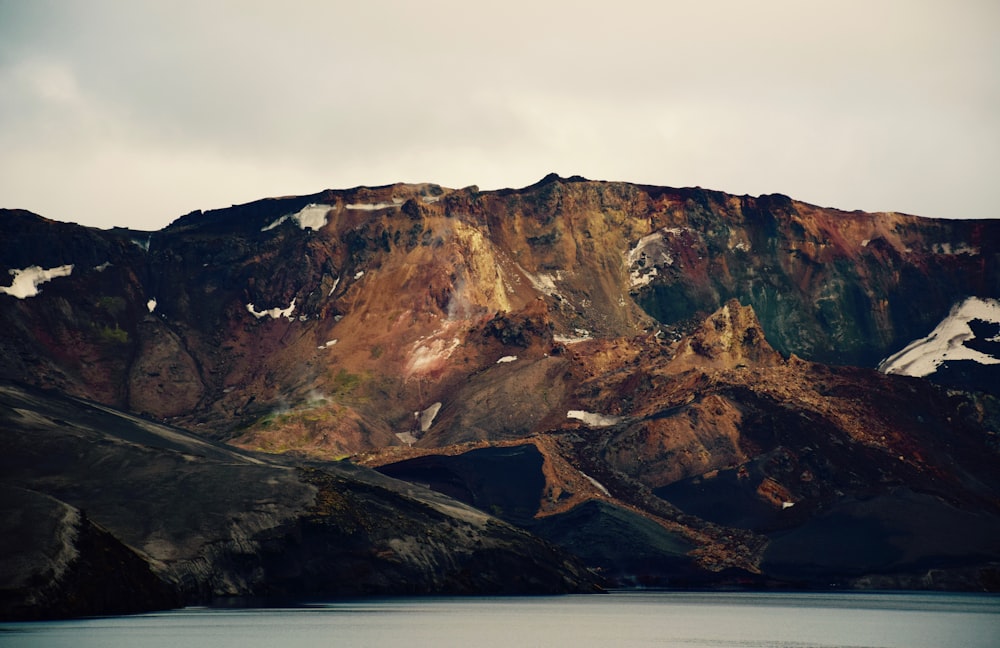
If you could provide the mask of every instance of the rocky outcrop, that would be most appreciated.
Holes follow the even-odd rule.
[[[705,371],[740,368],[750,366],[772,366],[782,364],[785,360],[768,344],[763,330],[752,308],[741,306],[737,300],[731,300],[710,316],[698,329],[682,339],[669,365],[669,371],[680,373],[689,370]]]

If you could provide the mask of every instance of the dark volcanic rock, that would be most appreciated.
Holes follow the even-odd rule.
[[[126,614],[181,606],[182,600],[177,590],[155,575],[146,560],[117,540],[112,534],[96,525],[81,511],[43,494],[0,484],[0,519],[4,519],[4,532],[0,536],[0,552],[4,557],[0,567],[0,619],[30,620],[116,614]]]
[[[530,523],[538,509],[545,483],[542,471],[543,457],[534,445],[477,449],[455,456],[428,455],[380,467],[379,472],[396,478],[423,485],[516,524]]]
[[[5,557],[0,593],[4,618],[46,618],[87,614],[111,614],[210,602],[221,597],[312,597],[371,594],[490,593],[554,593],[595,590],[596,578],[574,563],[569,556],[514,527],[439,494],[351,465],[276,463],[209,443],[182,432],[95,405],[4,383],[0,389],[0,465]]]

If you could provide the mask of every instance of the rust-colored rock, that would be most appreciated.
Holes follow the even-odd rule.
[[[769,548],[796,531],[811,539],[841,519],[850,528],[917,538],[920,528],[891,512],[929,503],[934,514],[965,531],[955,546],[909,543],[878,576],[926,573],[941,554],[973,571],[1000,557],[996,544],[1000,486],[995,468],[1000,407],[988,390],[990,367],[960,368],[962,390],[947,391],[926,380],[878,374],[877,362],[933,329],[955,303],[969,296],[1000,298],[1000,221],[937,221],[893,213],[869,214],[820,208],[777,195],[755,197],[549,176],[524,189],[493,191],[399,184],[272,199],[182,217],[160,232],[88,230],[19,211],[0,211],[0,262],[6,269],[63,268],[30,298],[0,292],[0,376],[131,409],[247,449],[325,459],[353,456],[382,465],[418,456],[458,456],[480,449],[533,446],[541,457],[537,511],[552,538],[571,539],[578,524],[602,536],[620,522],[657,547],[657,568],[691,579],[742,580],[848,584],[857,575],[840,565],[808,575],[782,563]],[[989,351],[993,331],[982,321],[977,344]]]

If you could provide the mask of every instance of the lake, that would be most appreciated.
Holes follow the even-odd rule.
[[[750,593],[622,592],[605,595],[519,598],[405,598],[339,601],[292,608],[219,609],[199,608],[124,617],[96,618],[68,621],[0,624],[0,646],[52,648],[197,647],[229,648],[368,647],[543,647],[548,648],[597,646],[850,648],[995,648],[1000,645],[1000,596],[932,593]]]

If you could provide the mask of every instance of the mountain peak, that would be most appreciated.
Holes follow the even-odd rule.
[[[554,183],[573,183],[590,182],[590,180],[580,175],[573,175],[565,178],[554,172],[550,172],[538,181],[525,187],[524,190],[528,190],[537,188]]]

